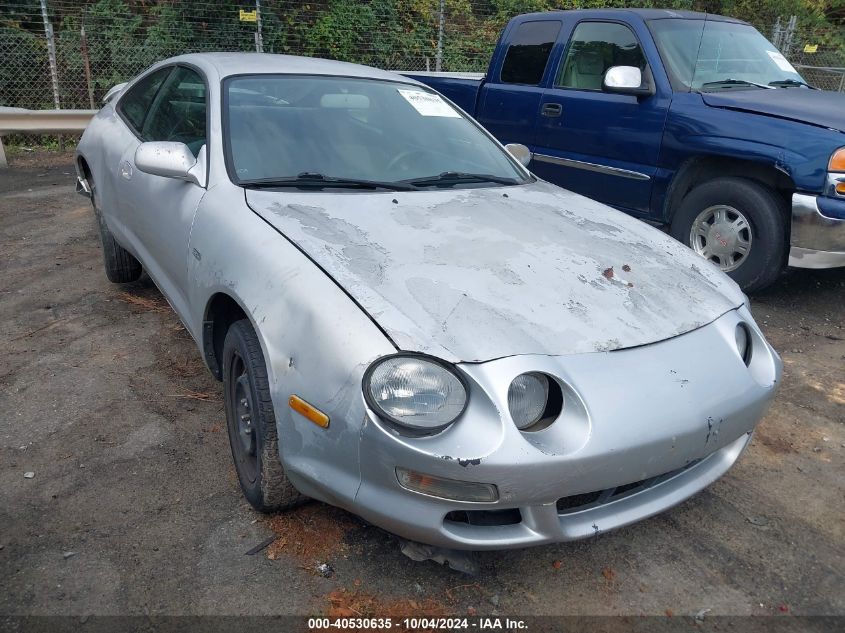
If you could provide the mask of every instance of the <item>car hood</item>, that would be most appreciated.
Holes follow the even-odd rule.
[[[793,88],[779,88],[774,90],[758,89],[702,93],[702,98],[707,105],[793,120],[845,132],[845,94],[828,91]]]
[[[742,304],[744,296],[732,280],[678,242],[650,226],[596,202],[543,182],[522,186],[411,192],[339,192],[245,191],[248,205],[321,267],[380,325],[400,349],[431,354],[450,361],[482,361],[519,354],[557,355],[614,350],[656,342],[698,328]]]

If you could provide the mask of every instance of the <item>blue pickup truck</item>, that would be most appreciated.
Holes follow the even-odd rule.
[[[501,34],[486,75],[454,73],[404,73],[434,88],[473,116],[503,143],[527,145],[524,160],[539,177],[613,206],[632,215],[668,226],[671,234],[731,275],[749,293],[771,284],[787,265],[808,268],[845,267],[845,95],[811,89],[779,51],[749,24],[731,18],[688,12],[619,9],[562,11],[528,14],[513,18]]]

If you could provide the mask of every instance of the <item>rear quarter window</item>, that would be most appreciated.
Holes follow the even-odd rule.
[[[171,66],[152,73],[135,84],[120,100],[118,106],[119,112],[136,133],[140,133],[143,127],[144,120],[158,91],[173,69]]]

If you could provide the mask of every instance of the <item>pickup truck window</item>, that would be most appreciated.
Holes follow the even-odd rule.
[[[421,187],[472,187],[522,183],[530,180],[510,156],[486,132],[431,90],[411,83],[340,77],[265,74],[230,78],[224,81],[224,140],[229,173],[236,184],[276,186],[297,185],[328,188],[355,184],[410,189]]]
[[[803,79],[779,51],[753,27],[746,24],[709,20],[661,19],[650,21],[648,25],[653,35],[674,89],[680,91],[749,90],[771,85],[776,86],[788,80],[803,83]]]
[[[565,60],[559,70],[556,82],[556,87],[592,90],[601,90],[603,77],[606,71],[613,66],[634,66],[644,71],[646,63],[644,54],[636,37],[629,27],[622,24],[610,22],[582,22],[576,27],[569,44]]]
[[[538,85],[542,79],[553,45],[556,40],[561,28],[561,21],[534,21],[521,24],[513,35],[505,57],[500,75],[501,83],[507,83],[531,85]]]

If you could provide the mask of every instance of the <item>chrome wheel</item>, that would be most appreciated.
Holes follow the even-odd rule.
[[[728,272],[737,269],[748,257],[752,242],[751,226],[745,216],[735,208],[727,205],[716,205],[707,208],[696,217],[691,227],[689,242],[695,252],[718,265],[722,271]]]

